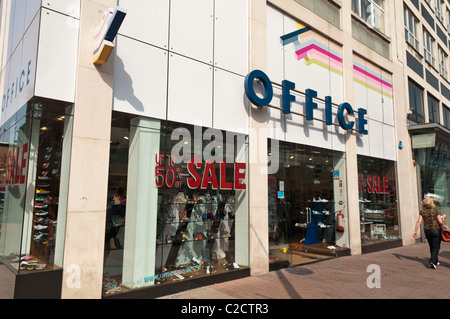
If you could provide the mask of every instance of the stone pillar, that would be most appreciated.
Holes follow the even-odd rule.
[[[345,149],[346,163],[347,197],[347,202],[346,204],[348,216],[344,216],[348,219],[350,250],[353,255],[361,254],[361,236],[360,221],[359,200],[358,179],[357,147],[355,131],[346,131],[345,135],[346,139],[346,145]],[[342,28],[344,33],[343,46],[343,66],[344,88],[344,100],[354,106],[353,59],[353,43],[352,30],[351,7],[351,1],[343,1],[341,10],[342,12]],[[355,121],[354,118],[349,120]]]
[[[251,275],[265,273],[269,271],[269,250],[268,227],[268,188],[267,165],[267,119],[268,117],[266,108],[259,109],[252,105],[250,106],[249,133],[249,183],[248,187],[249,195],[249,219],[250,259]],[[249,61],[250,71],[257,69],[265,71],[266,67],[266,0],[249,0],[249,11],[250,15],[249,20]]]
[[[68,183],[67,216],[64,256],[64,268],[62,288],[62,298],[69,299],[92,299],[101,298],[102,286],[107,195],[108,170],[113,90],[113,57],[104,65],[100,67],[95,66],[92,62],[95,26],[109,7],[114,8],[118,2],[114,0],[81,0],[81,7],[78,56],[75,100],[73,114],[73,130],[70,167],[70,177]]]

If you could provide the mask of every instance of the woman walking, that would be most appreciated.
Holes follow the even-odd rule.
[[[424,199],[422,202],[422,209],[420,212],[419,217],[416,224],[415,229],[413,236],[415,238],[417,238],[417,232],[423,220],[424,222],[424,232],[430,248],[430,252],[431,256],[429,262],[431,268],[436,269],[436,266],[439,265],[438,256],[440,250],[441,238],[441,229],[445,215],[441,218],[440,212],[435,209],[435,205],[432,199]]]

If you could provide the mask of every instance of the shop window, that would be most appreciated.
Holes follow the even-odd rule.
[[[277,172],[268,176],[269,255],[272,268],[307,263],[313,260],[331,258],[349,248],[346,205],[346,188],[345,155],[340,152],[308,146],[283,142],[279,142],[279,149],[269,143],[270,153],[279,152],[279,167]]]
[[[449,216],[450,212],[450,169],[449,165],[450,161],[450,145],[437,138],[435,147],[429,148],[417,149],[415,154],[417,161],[420,166],[420,170],[422,197],[420,198],[429,198],[434,200],[437,208],[443,216],[443,214]]]
[[[359,192],[360,219],[361,231],[361,239],[362,245],[366,245],[373,244],[385,241],[400,239],[399,232],[399,223],[398,216],[395,167],[395,162],[386,160],[362,156],[358,156]]]
[[[140,117],[132,118],[125,114],[114,112],[112,125],[109,184],[109,197],[106,230],[105,247],[104,281],[103,292],[105,296],[144,287],[167,284],[216,275],[248,268],[248,214],[247,191],[247,136],[216,130]]]
[[[1,195],[0,226],[0,255],[3,262],[9,265],[20,274],[25,274],[41,271],[57,269],[62,267],[65,228],[68,160],[70,152],[68,144],[70,139],[64,138],[71,135],[71,115],[67,111],[72,110],[69,104],[51,100],[34,98],[4,123],[1,128],[0,143],[0,189]]]

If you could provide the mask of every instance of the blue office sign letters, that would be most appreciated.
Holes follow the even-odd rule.
[[[269,105],[273,97],[273,86],[268,76],[262,70],[254,70],[246,76],[244,85],[246,94],[250,102],[259,108]],[[283,114],[291,114],[291,103],[295,101],[296,97],[290,91],[295,89],[295,83],[286,80],[282,80],[282,108]],[[340,127],[345,130],[352,130],[355,126],[355,122],[346,120],[345,114],[356,115],[352,107],[349,103],[345,102],[340,104],[337,111],[337,119]],[[307,121],[313,121],[314,109],[318,109],[318,105],[313,101],[317,96],[317,92],[311,89],[307,89],[305,92],[305,110],[306,112],[305,116]],[[358,128],[359,134],[367,135],[368,133],[366,128],[367,122],[366,116],[367,112],[364,108],[359,108],[357,112],[358,118]],[[326,125],[333,125],[332,114],[332,96],[325,96],[325,121]],[[255,91],[253,84],[255,80],[258,80],[264,88],[264,97],[259,97]]]

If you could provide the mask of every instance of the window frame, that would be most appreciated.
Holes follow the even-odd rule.
[[[423,32],[423,43],[424,55],[425,59],[429,64],[435,68],[435,60],[436,62],[435,53],[434,47],[435,45],[435,40],[431,35],[429,32],[424,29]]]
[[[442,77],[447,80],[448,80],[448,68],[447,70],[448,62],[448,56],[446,52],[439,46],[438,47],[439,66],[439,72]]]
[[[437,99],[432,95],[428,93],[427,95],[428,101],[427,99],[428,109],[428,122],[431,123],[439,123],[439,100]],[[431,102],[435,102],[436,103],[431,103]],[[436,106],[435,110],[434,107],[434,106]]]
[[[424,91],[422,87],[421,87],[412,80],[408,78],[408,89],[409,107],[410,113],[407,118],[418,123],[424,123]],[[412,102],[412,96],[415,99]]]
[[[450,129],[450,108],[444,105],[443,106],[443,125],[448,129]]]
[[[420,43],[418,38],[419,22],[419,21],[413,13],[405,5],[404,9],[404,13],[405,35],[405,39],[407,43],[413,47],[416,51],[420,52]],[[411,26],[413,30],[410,29]]]
[[[352,0],[352,11],[366,22],[368,26],[369,26],[384,34],[385,32],[385,21],[384,17],[385,13],[384,4],[384,0]],[[363,1],[368,3],[367,8],[365,14],[363,14],[362,9],[363,8],[362,3]],[[379,26],[376,25],[376,21],[377,17],[379,20]],[[369,13],[369,8],[371,9]],[[375,13],[379,12],[379,14]]]

